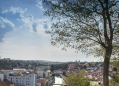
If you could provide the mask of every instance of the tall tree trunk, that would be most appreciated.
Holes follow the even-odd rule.
[[[109,86],[109,81],[108,77],[109,71],[109,64],[112,51],[112,46],[111,46],[107,48],[106,51],[104,59],[104,63],[103,72],[103,85],[105,86]]]
[[[105,56],[104,61],[103,74],[103,85],[105,86],[109,86],[108,73],[109,73],[108,68],[109,70],[109,59],[110,58],[106,57]]]

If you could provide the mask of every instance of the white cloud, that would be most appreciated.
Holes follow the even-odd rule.
[[[1,25],[0,32],[0,42],[5,41],[3,39],[6,33],[11,32],[9,31],[13,30],[14,26],[14,24],[10,21],[5,18],[1,17],[0,18],[0,27]]]
[[[16,13],[21,13],[22,14],[26,11],[27,11],[27,8],[25,8],[25,10],[23,10],[19,7],[11,7],[10,10],[11,11],[15,14]]]
[[[1,17],[0,18],[1,19],[3,23],[7,23],[8,24],[12,27],[14,27],[14,24],[10,21],[5,18]],[[3,24],[2,23],[2,25],[3,25]],[[5,25],[4,26],[5,28]]]
[[[37,7],[44,11],[46,9],[43,8],[42,1],[41,1],[37,4],[36,5]]]
[[[2,26],[0,27],[5,28],[5,24],[4,23],[0,25]]]
[[[44,27],[44,25],[48,27],[47,28],[50,28],[51,24],[50,26],[50,22],[47,24],[48,19],[33,19],[35,18],[31,15],[26,16],[28,17],[23,17],[22,19],[25,24],[24,25],[30,28],[30,32],[37,32],[37,34],[45,34],[46,28],[47,27]]]
[[[23,11],[23,9],[19,7],[13,7],[11,6],[9,10],[6,10],[1,13],[6,13],[11,11],[13,14],[18,13],[20,13],[20,16],[23,17],[24,12],[28,10],[27,9],[26,7]]]

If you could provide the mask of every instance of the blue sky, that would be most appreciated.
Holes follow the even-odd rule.
[[[75,53],[75,50],[70,49],[70,48],[66,51],[61,50],[61,47],[58,48],[51,45],[50,40],[51,39],[50,35],[46,34],[45,35],[45,30],[50,30],[51,24],[52,23],[49,17],[43,15],[43,12],[47,6],[42,4],[41,0],[0,0],[0,54],[1,58],[7,58],[25,60],[41,60],[60,61],[73,61],[77,60],[84,61],[99,61],[99,58],[95,58],[92,56],[86,58],[86,56],[80,52],[79,53]]]

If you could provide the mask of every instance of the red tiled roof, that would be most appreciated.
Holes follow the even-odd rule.
[[[15,83],[9,81],[5,81],[5,84],[6,82],[7,86],[11,86],[9,85],[13,84]]]
[[[46,81],[44,77],[43,79],[37,79],[37,82],[41,82],[41,86],[45,86]]]
[[[98,81],[103,81],[103,78],[102,77],[98,77]]]
[[[116,73],[108,73],[112,76],[116,76],[118,74]]]
[[[74,64],[68,64],[71,65],[76,65]]]
[[[0,81],[0,86],[8,86],[2,81]]]

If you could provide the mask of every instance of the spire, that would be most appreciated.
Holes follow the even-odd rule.
[[[80,59],[78,62],[79,66],[80,64]]]

